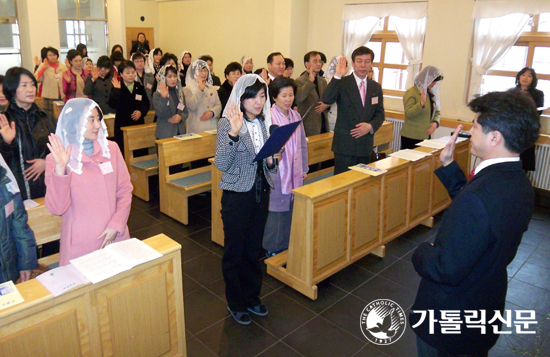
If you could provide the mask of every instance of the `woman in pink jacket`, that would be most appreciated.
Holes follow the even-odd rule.
[[[102,248],[108,244],[130,238],[127,223],[130,212],[132,196],[132,187],[129,174],[123,158],[116,143],[107,140],[107,129],[102,119],[101,108],[93,101],[86,98],[76,98],[68,101],[65,105],[58,120],[56,134],[50,134],[48,146],[51,152],[46,158],[46,188],[45,205],[52,214],[62,216],[62,224],[60,242],[60,266],[67,265],[70,260]]]

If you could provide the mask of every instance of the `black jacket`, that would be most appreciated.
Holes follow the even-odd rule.
[[[111,91],[113,87],[112,82],[112,75],[110,71],[109,74],[104,78],[98,77],[93,83],[91,75],[87,77],[83,91],[85,95],[87,95],[99,105],[103,113],[104,114],[115,113],[115,110],[109,106],[109,99]]]
[[[147,94],[143,85],[135,80],[133,90],[131,93],[123,82],[121,84],[121,88],[119,89],[113,87],[110,94],[109,105],[116,110],[114,134],[115,140],[122,152],[124,151],[123,140],[123,133],[121,127],[144,124],[144,119],[148,112],[150,105]],[[140,117],[136,122],[130,117],[135,110],[142,112]]]
[[[523,234],[527,229],[534,210],[534,191],[519,162],[510,162],[494,164],[483,169],[467,183],[465,176],[457,163],[454,162],[446,167],[440,167],[435,172],[447,189],[453,200],[444,215],[433,246],[429,243],[423,243],[418,246],[412,257],[413,266],[422,278],[414,305],[411,309],[410,318],[411,327],[418,323],[421,315],[412,311],[434,310],[434,319],[441,320],[441,310],[461,310],[460,320],[465,321],[464,310],[476,310],[479,318],[480,310],[486,310],[486,324],[493,318],[495,310],[504,311],[508,282],[507,267],[514,259]],[[493,333],[492,325],[501,325],[500,321],[486,326],[486,333],[482,334],[479,328],[467,328],[465,323],[460,324],[460,334],[442,334],[440,322],[435,322],[433,335],[429,333],[428,317],[414,330],[421,339],[438,350],[449,353],[474,355],[486,352],[495,344],[499,336]]]
[[[55,125],[50,116],[34,103],[28,111],[18,107],[15,103],[11,103],[5,113],[10,123],[15,121],[17,134],[15,140],[9,145],[0,138],[0,152],[16,178],[21,194],[23,200],[31,198],[39,198],[45,196],[45,177],[44,173],[35,181],[27,181],[29,186],[30,194],[29,198],[23,174],[23,170],[33,165],[26,161],[36,159],[45,159],[50,150],[47,147],[49,133],[55,133]],[[23,169],[22,166],[20,156],[20,150],[23,155]]]

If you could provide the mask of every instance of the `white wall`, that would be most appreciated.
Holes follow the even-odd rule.
[[[159,18],[159,4],[153,1],[125,0],[125,13],[126,27],[139,27],[154,28],[155,32],[154,41],[153,41],[156,46],[159,42],[159,31],[160,27]],[[141,16],[144,16],[144,21],[141,21]],[[151,39],[147,38],[150,42]]]

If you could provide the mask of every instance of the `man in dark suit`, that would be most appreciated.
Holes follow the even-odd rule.
[[[327,108],[330,106],[322,102],[320,98],[322,97],[327,85],[325,78],[318,76],[322,66],[321,54],[316,51],[309,51],[304,57],[304,64],[306,68],[306,72],[296,79],[297,88],[296,99],[299,114],[302,116],[306,136],[316,135],[328,131],[328,117]]]
[[[413,266],[422,278],[415,302],[411,309],[410,322],[417,335],[418,356],[487,356],[489,350],[497,341],[499,334],[494,333],[494,328],[501,330],[502,321],[495,319],[495,310],[503,315],[507,288],[507,266],[514,259],[523,234],[527,230],[534,208],[534,191],[522,168],[519,155],[524,149],[533,145],[539,134],[540,125],[535,105],[525,94],[510,92],[493,92],[473,100],[468,106],[476,113],[470,133],[471,153],[483,160],[468,181],[457,163],[453,160],[454,146],[460,126],[440,156],[443,166],[434,171],[447,189],[453,201],[444,214],[440,228],[433,244],[423,243],[418,246],[412,257]],[[455,311],[458,321],[458,334],[444,333],[441,323],[443,310]],[[480,323],[467,322],[467,317]]]
[[[335,125],[332,149],[334,153],[335,168],[334,175],[347,171],[348,167],[361,163],[369,163],[373,148],[373,136],[382,124],[384,120],[383,95],[381,85],[367,78],[367,73],[371,70],[374,57],[374,51],[362,45],[352,52],[353,71],[352,75],[344,76],[348,72],[347,62],[344,56],[340,58],[333,78],[326,89],[322,97],[322,103],[331,104],[337,101],[338,109],[337,119]]]

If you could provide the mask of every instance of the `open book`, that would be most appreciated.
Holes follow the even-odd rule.
[[[94,284],[118,274],[131,268],[162,256],[161,254],[138,239],[134,238],[127,240],[111,244],[102,249],[93,252],[81,257],[70,260],[70,263],[88,279]]]

